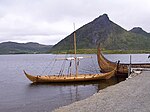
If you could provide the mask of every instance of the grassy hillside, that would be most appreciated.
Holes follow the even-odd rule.
[[[137,30],[128,31],[111,21],[105,13],[104,15],[100,16],[89,23],[76,30],[77,45],[77,49],[93,49],[97,48],[97,45],[100,45],[100,47],[106,50],[150,50],[150,38],[149,33],[140,30],[136,31]],[[68,50],[73,49],[73,33],[71,34],[62,40],[52,47],[52,51],[56,52],[64,50]]]
[[[4,43],[0,43],[0,54],[19,54],[34,53],[44,53],[48,52],[51,48],[52,46],[43,45],[36,43],[31,42],[29,43],[23,43],[9,42],[2,42]]]

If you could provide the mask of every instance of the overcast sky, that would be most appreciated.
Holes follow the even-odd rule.
[[[73,32],[73,23],[77,24],[76,25],[76,29],[93,20],[104,13],[108,14],[109,18],[114,22],[121,26],[127,30],[129,30],[135,27],[142,27],[145,31],[150,32],[150,0],[0,0],[0,42],[12,41],[17,42],[36,42],[49,45],[55,44],[59,41],[64,38],[68,35]]]

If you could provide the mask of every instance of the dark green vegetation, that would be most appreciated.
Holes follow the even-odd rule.
[[[96,54],[97,53],[97,49],[77,49],[77,54]],[[60,51],[54,51],[51,53],[58,54],[60,53],[61,54],[74,54],[74,50],[62,50]]]
[[[150,50],[102,50],[103,53],[108,54],[131,54],[146,53],[150,53]],[[97,49],[77,49],[77,54],[97,54]],[[74,54],[74,50],[67,50],[69,51],[65,50],[60,50],[62,51],[54,51],[51,53],[58,54]]]
[[[97,51],[96,49],[99,44],[101,48],[102,48],[104,52],[109,53],[149,53],[150,51],[150,33],[148,33],[141,28],[140,27],[136,27],[129,31],[126,30],[113,22],[108,18],[107,14],[103,14],[105,15],[100,16],[89,23],[76,30],[77,46],[77,53],[96,53]],[[0,54],[12,54],[31,53],[73,53],[74,46],[73,43],[73,33],[72,33],[52,47],[53,46],[40,45],[42,44],[34,43],[27,43],[23,44],[10,42],[1,43],[0,46]]]
[[[22,54],[37,53],[46,53],[52,46],[43,45],[36,43],[31,42],[27,43],[23,43],[9,42],[2,42],[4,43],[0,43],[0,54]]]
[[[110,20],[106,14],[103,15],[97,18],[91,22],[87,24],[76,30],[77,45],[77,49],[80,49],[78,53],[82,53],[82,51],[88,51],[89,54],[89,49],[96,49],[98,44],[105,51],[112,50],[111,53],[119,53],[117,52],[124,53],[130,53],[131,51],[138,52],[145,52],[150,51],[150,34],[142,30],[143,29],[138,27],[131,29],[133,30],[128,31],[124,29]],[[61,52],[65,50],[68,50],[73,49],[73,33],[71,34],[53,46],[51,50],[56,53]]]

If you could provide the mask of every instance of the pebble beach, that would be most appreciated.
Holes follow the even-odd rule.
[[[142,71],[142,73],[137,75],[135,74],[132,75],[135,77],[130,78],[115,85],[111,86],[99,91],[99,92],[88,98],[71,104],[66,106],[61,107],[57,109],[53,110],[53,112],[150,112],[150,71]]]

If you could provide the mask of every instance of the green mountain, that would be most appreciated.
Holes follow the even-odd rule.
[[[150,37],[150,33],[148,33],[141,28],[139,27],[135,27],[129,31],[131,32],[145,36]]]
[[[149,50],[150,48],[150,38],[148,35],[147,37],[146,33],[149,35],[149,33],[142,31],[144,32],[137,31],[134,29],[130,31],[125,30],[125,29],[111,21],[107,15],[108,14],[104,14],[95,19],[91,22],[87,24],[76,30],[77,46],[78,49],[90,49],[97,48],[97,45],[100,45],[101,48],[109,50]],[[57,51],[73,49],[73,33],[72,33],[52,47],[52,51]]]
[[[31,42],[27,43],[23,43],[9,42],[2,42],[4,43],[0,43],[0,54],[17,54],[32,53],[45,53],[50,50],[52,46],[44,45],[36,43]]]

